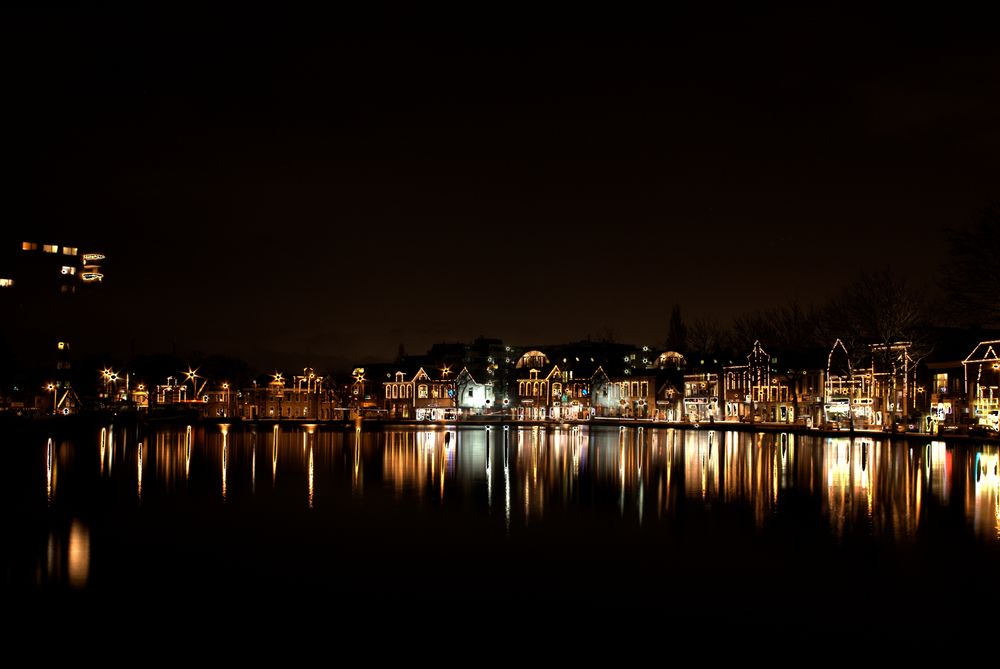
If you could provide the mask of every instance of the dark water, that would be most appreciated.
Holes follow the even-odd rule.
[[[866,615],[977,621],[983,615],[996,622],[1000,549],[1000,477],[997,446],[884,442],[876,440],[653,429],[402,429],[386,432],[343,432],[309,428],[180,427],[152,433],[110,427],[64,440],[41,435],[8,437],[3,444],[4,587],[10,594],[123,602],[136,595],[217,606],[230,599],[279,597],[370,608],[461,602],[567,611],[579,604],[606,610],[623,604],[654,605],[670,615],[780,620]]]

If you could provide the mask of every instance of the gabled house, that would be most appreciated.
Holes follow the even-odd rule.
[[[434,379],[423,366],[408,379],[405,371],[396,371],[390,380],[383,382],[384,406],[390,418],[413,418],[419,420],[433,420],[451,417],[457,405],[455,379],[451,377],[451,370],[447,367],[441,368],[441,378]]]
[[[965,384],[970,412],[970,422],[976,425],[983,425],[1000,430],[1000,340],[980,342],[975,348],[963,361],[965,372]]]
[[[468,367],[463,367],[455,379],[455,385],[458,408],[463,415],[477,415],[492,410],[496,405],[493,380],[481,382],[476,380]]]

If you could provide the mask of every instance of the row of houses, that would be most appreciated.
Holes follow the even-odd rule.
[[[769,353],[761,342],[755,342],[742,363],[707,366],[700,360],[697,370],[678,352],[649,353],[641,364],[613,364],[561,350],[558,356],[534,347],[519,354],[508,377],[502,380],[486,365],[474,372],[470,366],[435,365],[426,360],[414,369],[399,365],[356,370],[350,393],[354,406],[400,419],[448,419],[471,415],[501,413],[523,420],[562,420],[604,416],[672,421],[731,421],[871,428],[903,422],[911,429],[929,431],[941,425],[974,424],[997,428],[1000,378],[1000,341],[983,341],[962,359],[918,364],[909,341],[870,346],[863,362],[854,359],[839,339],[825,355],[778,358]]]
[[[838,339],[829,350],[796,356],[772,354],[758,340],[741,361],[688,360],[680,353],[604,342],[515,349],[495,340],[478,339],[471,345],[441,344],[421,356],[403,356],[395,362],[356,368],[349,382],[339,384],[309,368],[287,378],[281,373],[243,388],[202,378],[193,370],[151,388],[105,369],[100,400],[108,405],[128,404],[142,411],[191,411],[210,418],[333,420],[359,415],[420,420],[448,420],[479,415],[503,415],[516,420],[566,420],[607,417],[699,422],[729,421],[871,428],[906,423],[907,428],[930,432],[943,426],[978,425],[1000,429],[1000,340],[981,341],[964,355],[918,356],[909,342],[870,346],[860,358]],[[36,399],[36,411],[74,412],[79,403],[56,384],[49,384]]]

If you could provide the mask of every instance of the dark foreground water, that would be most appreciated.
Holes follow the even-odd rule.
[[[401,429],[384,432],[338,432],[315,428],[183,427],[151,432],[109,426],[66,439],[9,434],[3,441],[3,585],[8,594],[59,602],[170,603],[225,612],[234,602],[295,601],[346,611],[453,604],[472,617],[483,607],[505,607],[534,618],[581,607],[619,617],[640,606],[688,620],[809,621],[911,621],[915,626],[955,620],[995,629],[1000,586],[1000,478],[997,446],[883,442],[878,440],[655,429]]]

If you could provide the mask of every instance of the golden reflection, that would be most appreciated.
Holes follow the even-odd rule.
[[[137,494],[138,500],[141,504],[142,498],[142,486],[143,464],[143,448],[144,442],[140,440],[137,450]]]
[[[47,503],[51,506],[53,499],[54,460],[54,446],[52,438],[47,439],[46,456],[46,481]]]
[[[443,499],[449,505],[486,493],[488,513],[492,511],[494,459],[503,467],[502,500],[505,530],[509,533],[513,516],[537,523],[553,510],[600,504],[616,515],[634,514],[639,524],[669,520],[701,505],[707,510],[721,506],[738,508],[760,528],[773,520],[779,505],[815,505],[817,519],[828,524],[834,537],[856,534],[908,540],[929,529],[922,517],[943,508],[962,508],[972,533],[1000,542],[1000,448],[993,446],[891,443],[867,437],[818,438],[802,435],[627,427],[609,430],[602,427],[553,426],[510,430],[471,428],[389,430],[378,434],[376,449],[356,430],[350,455],[344,450],[328,462],[339,469],[332,480],[360,491],[365,464],[381,468],[381,481],[399,497]],[[153,465],[157,492],[162,475],[168,483],[180,475],[182,457],[185,477],[189,477],[193,443],[192,428],[156,432],[155,441],[137,443],[134,487],[142,503],[145,463]],[[325,437],[303,433],[304,454],[294,447],[294,431],[286,436],[285,465],[300,494],[301,473],[307,481],[308,508],[315,509],[317,440]],[[256,435],[222,427],[221,487],[223,502],[228,500],[228,439],[251,439],[251,489],[256,480]],[[46,489],[48,504],[55,504],[59,456],[66,463],[71,451],[61,452],[50,438],[46,450]],[[109,426],[101,432],[102,461],[110,477],[115,434]],[[272,426],[272,485],[275,480],[281,428]],[[67,545],[65,530],[56,540],[65,579]],[[196,477],[197,485],[217,486],[210,477],[203,482]],[[338,443],[340,448],[348,448],[349,432]],[[121,475],[127,475],[129,451]]]
[[[314,465],[313,450],[310,445],[308,453],[308,505],[310,509],[314,508]]]
[[[503,454],[504,466],[505,500],[505,530],[508,537],[510,533],[511,517],[511,499],[510,482],[509,459],[509,434],[508,427],[504,425],[504,450]]]
[[[355,493],[359,493],[363,492],[362,468],[361,453],[361,431],[359,426],[355,431],[354,446],[354,457],[352,479],[352,489]]]
[[[275,424],[272,431],[272,488],[274,487],[276,479],[276,473],[278,458],[279,427]]]
[[[228,425],[222,424],[220,427],[222,435],[221,479],[221,494],[223,503],[227,502],[227,477],[228,443]]]
[[[714,439],[710,439],[711,432],[699,431],[690,432],[686,435],[684,449],[686,493],[688,497],[699,497],[705,500],[716,499],[719,493],[719,478],[718,457],[719,449],[715,447]],[[751,456],[748,449],[747,456]]]
[[[104,474],[107,440],[107,429],[102,426],[100,434],[100,473],[102,477]]]
[[[114,430],[113,425],[109,427],[108,433],[109,449],[108,472],[109,478],[111,474],[115,453],[115,449]]]
[[[972,486],[974,490],[973,494],[972,523],[978,533],[987,536],[991,533],[991,524],[993,538],[1000,541],[1000,447],[983,447],[973,456],[973,469]]]
[[[70,586],[76,588],[82,588],[86,586],[89,576],[90,554],[90,547],[89,532],[86,526],[81,521],[74,519],[71,525],[69,536],[68,555],[68,578]]]
[[[392,485],[397,498],[406,490],[413,491],[419,498],[432,489],[442,498],[446,483],[455,469],[459,447],[452,431],[423,430],[415,432],[409,431],[386,434],[383,450],[382,472],[384,480]],[[469,467],[481,472],[479,461],[470,459]],[[360,455],[360,447],[355,452]],[[470,457],[469,452],[462,457]]]
[[[192,448],[192,426],[186,426],[185,439],[185,480],[189,480]]]

